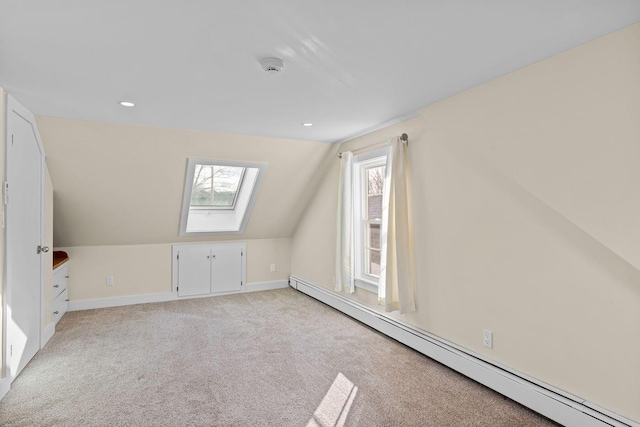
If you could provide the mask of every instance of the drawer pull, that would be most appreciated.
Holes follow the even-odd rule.
[[[68,279],[68,278],[71,276],[67,275],[64,277]]]
[[[56,284],[55,286],[54,284],[54,288],[58,288],[60,286]]]
[[[59,311],[54,311],[54,313],[55,315],[59,314]]]
[[[65,302],[69,302],[70,300],[69,299],[65,299]]]

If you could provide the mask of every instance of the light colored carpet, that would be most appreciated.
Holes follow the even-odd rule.
[[[7,426],[366,426],[549,426],[556,424],[518,404],[292,289],[280,290],[67,313],[58,325],[56,334],[13,383],[12,389],[0,403],[0,425]]]

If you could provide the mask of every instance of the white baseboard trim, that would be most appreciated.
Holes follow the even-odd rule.
[[[103,308],[132,305],[145,303],[162,302],[176,300],[175,294],[168,292],[166,293],[148,294],[93,299],[72,301],[69,301],[67,311],[76,311]]]
[[[606,410],[595,410],[596,406],[584,400],[545,384],[539,381],[484,359],[478,355],[405,323],[398,321],[321,287],[291,275],[290,282],[291,287],[324,303],[435,360],[565,426],[594,427],[614,426],[619,427],[640,427],[638,423]]]
[[[251,292],[271,290],[286,288],[290,285],[288,280],[278,280],[276,281],[261,282],[255,283],[250,283],[244,286],[243,292]]]
[[[54,334],[55,332],[55,323],[52,321],[44,330],[41,336],[41,344],[40,349],[44,348],[45,346]]]
[[[8,393],[10,389],[11,383],[9,379],[5,377],[0,379],[0,401]]]
[[[147,303],[161,302],[197,298],[203,298],[236,294],[246,292],[251,292],[271,290],[285,288],[289,286],[288,280],[273,281],[253,283],[249,283],[243,286],[241,291],[235,292],[228,292],[213,294],[178,297],[176,292],[125,296],[71,301],[68,304],[68,311],[75,311],[122,306]]]

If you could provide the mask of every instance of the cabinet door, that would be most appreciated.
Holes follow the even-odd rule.
[[[211,293],[211,251],[209,247],[201,248],[189,248],[181,249],[178,253],[178,296],[183,296],[207,294]]]
[[[226,247],[221,245],[212,248],[211,269],[211,293],[241,291],[242,274],[241,249],[236,246]]]

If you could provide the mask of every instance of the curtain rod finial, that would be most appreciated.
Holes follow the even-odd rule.
[[[405,133],[404,132],[401,136],[401,140],[405,142],[408,142],[408,135]]]

